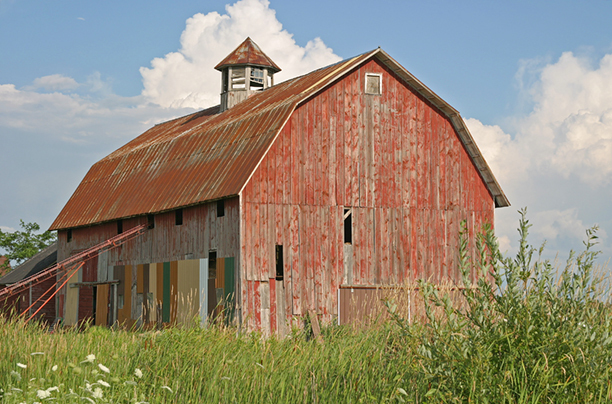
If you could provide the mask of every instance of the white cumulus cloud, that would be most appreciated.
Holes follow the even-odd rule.
[[[516,170],[523,172],[535,169],[554,172],[566,178],[574,177],[595,187],[607,186],[612,180],[612,54],[602,58],[597,68],[591,68],[588,62],[567,52],[555,63],[548,64],[542,69],[538,80],[527,90],[534,104],[532,112],[518,121],[515,135],[511,136],[503,132],[499,126],[484,125],[476,119],[467,119],[466,123],[500,180],[516,178]],[[510,165],[508,160],[515,161]]]
[[[78,88],[79,84],[72,78],[59,74],[55,74],[51,75],[45,76],[37,78],[33,81],[33,88],[38,89],[42,89],[50,91],[67,90],[72,90]]]
[[[218,104],[220,89],[220,72],[214,70],[214,66],[224,58],[247,37],[251,37],[261,48],[282,70],[274,76],[276,83],[308,72],[321,67],[341,60],[319,37],[308,42],[305,47],[300,47],[277,19],[275,11],[269,7],[269,0],[241,0],[234,4],[226,6],[226,14],[211,12],[206,14],[198,13],[187,20],[186,27],[181,36],[181,48],[160,58],[153,59],[150,68],[144,67],[140,69],[144,87],[142,94],[151,101],[161,106],[173,108],[180,107],[203,108]]]
[[[498,126],[484,124],[476,119],[466,119],[466,123],[504,190],[515,207],[529,206],[535,234],[544,239],[553,240],[563,239],[584,240],[586,228],[594,224],[594,215],[604,222],[610,222],[606,201],[612,197],[612,54],[605,56],[595,64],[566,51],[558,60],[537,68],[538,63],[524,62],[522,68],[532,71],[521,73],[533,78],[527,85],[523,82],[518,84],[533,107],[526,115],[514,119],[514,125],[507,133]],[[498,210],[496,217],[497,234],[504,238],[504,243],[515,238],[516,217]],[[607,234],[603,228],[600,233],[604,244]],[[601,245],[603,249],[612,250],[608,245]],[[570,248],[580,248],[574,242]]]

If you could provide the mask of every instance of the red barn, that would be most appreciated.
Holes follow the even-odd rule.
[[[493,223],[494,208],[510,205],[457,111],[430,90],[380,48],[273,86],[272,76],[281,69],[249,38],[216,67],[222,74],[221,105],[157,125],[93,165],[50,229],[59,231],[58,261],[137,225],[146,224],[150,227],[144,235],[87,263],[74,284],[59,293],[59,310],[67,325],[90,317],[100,324],[117,322],[185,322],[200,314],[203,321],[220,310],[220,303],[239,323],[268,332],[282,331],[288,322],[313,310],[325,321],[333,321],[339,312],[339,287],[350,285],[392,285],[421,278],[457,280],[457,251],[460,222],[465,219],[472,234],[485,222]]]

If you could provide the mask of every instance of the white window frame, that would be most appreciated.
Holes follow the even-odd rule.
[[[382,85],[382,74],[380,73],[366,73],[365,76],[364,90],[365,94],[376,95],[382,95],[383,88]],[[368,78],[371,77],[378,77],[379,81],[379,92],[377,93],[368,92]]]

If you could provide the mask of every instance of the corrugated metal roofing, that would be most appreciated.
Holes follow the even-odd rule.
[[[291,114],[300,102],[315,94],[365,61],[375,57],[385,64],[450,118],[495,199],[497,206],[510,206],[507,199],[474,142],[458,112],[415,78],[381,49],[377,49],[285,82],[254,95],[219,115],[218,106],[190,115],[157,125],[100,161],[93,166],[52,225],[51,230],[85,226],[117,219],[170,210],[239,194]]]
[[[225,66],[236,65],[246,65],[246,64],[272,68],[276,73],[282,70],[261,50],[257,44],[248,37],[248,38],[214,68],[221,71]]]

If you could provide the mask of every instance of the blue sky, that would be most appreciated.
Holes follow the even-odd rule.
[[[580,249],[586,227],[600,224],[602,263],[611,257],[612,213],[612,61],[612,1],[378,1],[318,1],[300,2],[249,0],[237,2],[209,1],[150,1],[108,2],[0,0],[0,185],[4,193],[0,200],[0,226],[4,231],[18,228],[20,218],[49,226],[92,164],[156,123],[215,104],[218,98],[219,76],[212,67],[249,34],[283,69],[281,80],[380,46],[462,114],[513,206],[496,210],[496,227],[503,248],[512,251],[516,245],[517,209],[527,205],[535,244],[547,239],[549,255],[565,258],[570,248]]]

